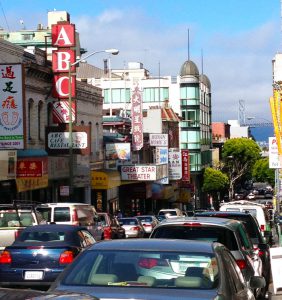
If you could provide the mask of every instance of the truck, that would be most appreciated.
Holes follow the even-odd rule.
[[[45,224],[46,222],[42,216],[41,213],[36,210],[36,204],[29,201],[21,200],[14,200],[12,203],[0,204],[0,251],[3,251],[7,246],[11,245],[20,234],[22,230],[28,226],[32,226],[40,224]]]

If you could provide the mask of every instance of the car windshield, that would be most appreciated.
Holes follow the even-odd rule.
[[[138,223],[136,219],[134,218],[123,218],[119,219],[120,223],[121,221],[123,225],[138,225]]]
[[[130,287],[153,288],[173,288],[196,289],[211,289],[217,287],[219,277],[218,266],[216,258],[210,254],[206,253],[200,253],[155,251],[141,250],[135,251],[103,250],[97,251],[91,250],[87,251],[76,260],[71,267],[62,280],[62,284],[67,285],[77,285],[90,286],[95,285],[111,287],[120,286],[124,288]]]
[[[59,232],[35,231],[28,231],[24,232],[21,232],[23,233],[19,236],[18,241],[23,242],[49,242],[60,241],[64,241],[66,237],[66,233],[57,231]]]
[[[162,226],[155,230],[150,238],[158,238],[179,239],[196,240],[222,243],[222,244],[232,251],[238,250],[238,246],[233,232],[227,228],[214,226],[209,227],[200,225],[201,226],[190,225],[184,225]]]

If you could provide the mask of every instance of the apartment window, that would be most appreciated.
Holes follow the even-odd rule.
[[[117,103],[130,103],[131,97],[129,88],[125,89],[105,89],[104,92],[104,104]],[[110,98],[110,94],[111,92],[111,96]]]
[[[169,99],[169,88],[161,88],[155,87],[153,88],[144,88],[143,93],[143,102],[159,102],[159,101],[163,102],[164,100]]]
[[[200,122],[199,117],[199,110],[197,109],[188,109],[190,110],[186,110],[182,111],[182,119],[181,126],[184,127],[199,127]]]
[[[38,106],[38,140],[41,141],[43,136],[42,133],[42,131],[44,127],[42,123],[43,109],[43,102],[41,101],[39,101]]]
[[[185,143],[186,147],[184,148],[193,149],[199,149],[200,147],[200,132],[198,131],[181,131],[181,143]]]
[[[190,160],[190,171],[200,171],[201,169],[201,153],[191,153],[189,154]]]
[[[184,86],[180,87],[180,95],[181,105],[185,105],[183,106],[190,105],[198,105],[200,104],[200,100],[199,89],[198,85],[194,86]]]
[[[34,36],[33,34],[22,34],[22,39],[26,41],[27,40],[32,40]]]

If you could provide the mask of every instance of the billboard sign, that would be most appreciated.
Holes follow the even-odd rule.
[[[150,146],[159,146],[168,147],[168,134],[157,134],[153,133],[155,134],[150,134],[149,136]]]
[[[183,149],[181,150],[182,164],[182,181],[186,182],[190,182],[190,169],[189,154],[189,150],[185,149]]]
[[[130,160],[131,158],[131,153],[130,148],[131,144],[129,143],[108,143],[110,144],[106,144],[106,160],[118,160],[116,159],[123,160]]]
[[[0,149],[24,149],[24,131],[25,127],[24,116],[24,105],[23,82],[23,73],[22,64],[1,64],[0,89],[0,97],[1,101],[0,106]]]
[[[172,180],[178,180],[182,178],[182,170],[181,151],[177,148],[169,148],[169,160],[168,165],[169,179]]]
[[[132,146],[134,151],[139,151],[143,146],[143,123],[142,102],[142,95],[138,85],[136,85],[132,93],[131,103],[132,103],[131,113],[132,125]]]

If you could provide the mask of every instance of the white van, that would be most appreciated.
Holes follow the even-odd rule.
[[[39,204],[36,208],[43,216],[45,220],[49,223],[64,224],[68,224],[82,226],[86,227],[93,235],[96,240],[101,240],[102,232],[102,228],[98,225],[99,217],[94,206],[89,204],[83,203],[47,203],[43,204]]]
[[[237,201],[234,201],[225,203],[221,205],[219,210],[222,211],[230,211],[247,212],[253,215],[257,220],[259,224],[260,228],[260,229],[263,233],[265,237],[270,237],[271,233],[270,220],[268,212],[264,205],[257,203],[249,201],[241,200]]]

